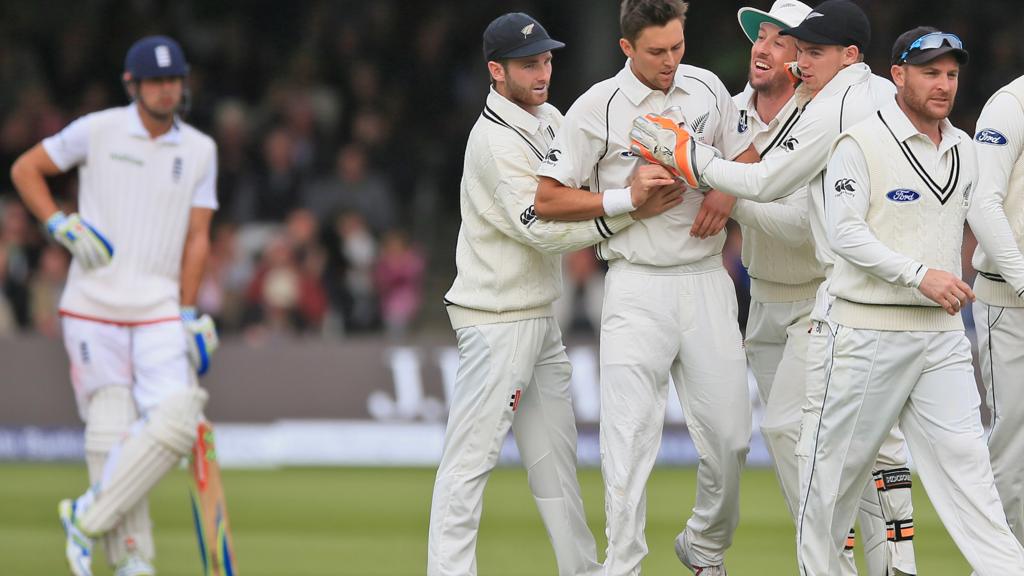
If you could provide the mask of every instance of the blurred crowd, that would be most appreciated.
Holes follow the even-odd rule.
[[[180,39],[192,64],[189,121],[215,138],[219,147],[218,211],[212,234],[212,250],[198,305],[218,319],[221,331],[260,339],[280,334],[342,335],[384,332],[399,338],[425,325],[446,326],[441,297],[454,276],[454,246],[459,223],[458,184],[466,135],[477,117],[488,86],[480,51],[480,30],[501,11],[522,10],[535,15],[570,46],[557,56],[551,102],[563,110],[588,86],[618,70],[616,2],[597,5],[582,0],[485,3],[462,0],[415,1],[411,0],[213,3],[146,0],[55,0],[46,11],[28,2],[6,3],[0,25],[0,335],[25,330],[57,335],[56,303],[66,275],[68,255],[48,241],[21,205],[9,182],[9,166],[20,153],[82,114],[128,102],[119,81],[125,49],[136,39],[150,33],[167,33]],[[867,56],[877,73],[887,76],[889,40],[905,29],[922,22],[920,8],[928,6],[930,23],[959,32],[973,55],[964,73],[955,121],[969,131],[986,96],[1024,70],[1024,56],[1008,27],[997,25],[1016,4],[1008,0],[931,2],[866,0],[877,38]],[[735,10],[746,3],[767,8],[769,0],[714,2],[693,0],[687,31],[687,62],[714,69],[734,92],[742,89],[749,49],[735,22]],[[599,321],[603,269],[587,250],[565,258],[566,294],[558,312],[568,332],[593,333]],[[740,262],[735,232],[724,255],[746,309],[746,278]],[[75,208],[74,174],[53,180],[54,191],[67,210]]]

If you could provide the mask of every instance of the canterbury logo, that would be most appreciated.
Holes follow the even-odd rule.
[[[855,180],[847,178],[843,178],[836,181],[834,187],[838,195],[851,194],[856,191],[856,184]]]
[[[809,20],[813,18],[822,17],[825,15],[823,14],[812,11],[805,18],[805,20]]]
[[[794,151],[798,144],[799,144],[799,140],[795,137],[790,137],[782,142],[780,145],[783,148],[789,151]]]
[[[528,37],[533,31],[535,26],[536,25],[532,23],[525,26],[521,29],[521,32],[524,36],[524,38]]]
[[[531,205],[521,213],[520,218],[521,223],[525,226],[528,227],[536,221],[537,219],[534,206]]]

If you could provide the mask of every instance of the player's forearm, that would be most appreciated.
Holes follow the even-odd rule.
[[[790,247],[799,247],[809,240],[809,224],[806,210],[796,205],[784,204],[778,202],[766,203],[759,203],[739,198],[732,214],[733,218],[739,223],[764,233]]]
[[[564,222],[549,221],[538,219],[523,231],[521,241],[542,252],[553,254],[559,254],[583,249],[599,243],[632,224],[635,220],[628,214],[611,217],[598,217],[590,221]]]
[[[541,177],[538,186],[534,205],[537,216],[546,220],[569,221],[582,221],[594,219],[605,215],[601,194],[597,194],[587,191],[568,187],[551,178]]]
[[[12,182],[29,211],[40,221],[44,222],[58,210],[50,189],[46,181],[46,173],[34,162],[36,149],[33,149],[21,156],[12,166],[10,174]]]
[[[1004,210],[1001,198],[997,194],[980,190],[967,216],[970,226],[986,256],[997,265],[1000,275],[1019,293],[1024,287],[1024,257],[1017,243]]]
[[[196,306],[199,288],[209,251],[209,238],[203,235],[201,236],[191,237],[187,240],[183,254],[180,284],[180,303],[182,307]]]
[[[188,231],[182,257],[182,265],[180,279],[180,303],[181,307],[195,306],[197,300],[198,292],[210,248],[209,231],[213,213],[213,209],[201,208],[191,208]]]

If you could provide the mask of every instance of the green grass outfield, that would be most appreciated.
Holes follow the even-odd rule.
[[[385,575],[420,575],[425,573],[426,538],[433,474],[431,469],[370,469],[328,468],[225,472],[239,571],[242,576]],[[57,500],[80,491],[85,481],[84,465],[0,465],[0,576],[66,575],[62,554],[62,533],[56,516]],[[501,469],[490,477],[478,550],[478,572],[484,576],[535,576],[556,574],[553,557],[521,469]],[[796,575],[793,530],[771,471],[750,469],[744,474],[741,524],[726,560],[732,576]],[[672,542],[688,514],[696,490],[694,469],[656,469],[649,486],[647,536],[651,551],[643,566],[645,575],[687,574],[674,556]],[[160,576],[197,576],[200,572],[188,503],[185,471],[177,470],[159,485],[151,499],[158,549],[157,566]],[[915,486],[918,573],[928,576],[965,575],[971,571],[946,534],[919,486]],[[594,469],[580,473],[588,515],[602,551],[604,546],[603,501],[600,473]],[[109,574],[104,562],[97,561],[96,576]]]

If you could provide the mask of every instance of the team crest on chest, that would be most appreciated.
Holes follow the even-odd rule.
[[[697,137],[699,141],[704,142],[704,132],[707,126],[710,115],[709,111],[704,113],[704,114],[698,117],[692,122],[689,125],[690,132]]]
[[[180,157],[175,157],[172,168],[172,180],[175,184],[179,183],[183,172],[183,159]]]

